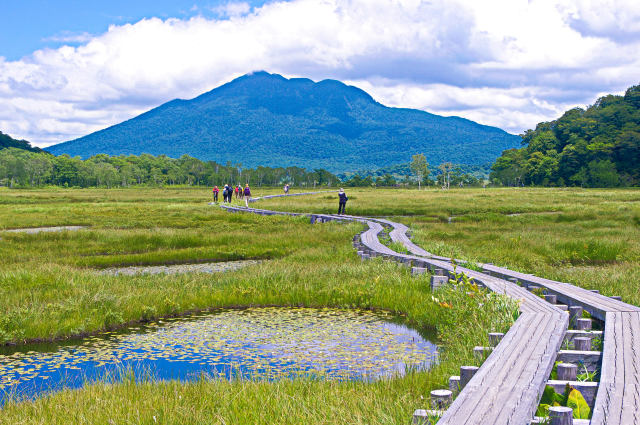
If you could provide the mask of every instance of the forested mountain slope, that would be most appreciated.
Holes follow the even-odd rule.
[[[86,158],[99,153],[114,155],[147,153],[175,157],[188,154],[203,160],[214,160],[220,163],[240,163],[244,166],[300,166],[308,169],[319,168],[342,172],[377,168],[409,161],[413,153],[425,153],[431,165],[447,161],[462,164],[482,164],[494,161],[503,150],[519,146],[520,137],[458,117],[443,117],[418,110],[385,107],[362,90],[334,80],[315,82],[303,78],[286,79],[280,75],[258,72],[243,76],[191,100],[173,100],[130,120],[75,140],[48,147],[48,151],[57,155],[65,153]]]
[[[531,184],[542,185],[599,187],[636,186],[640,184],[640,84],[626,90],[624,96],[610,95],[599,98],[595,104],[585,109],[575,108],[568,111],[555,121],[539,123],[534,130],[527,130],[523,136],[524,148],[507,150],[494,164],[491,178],[507,185]]]

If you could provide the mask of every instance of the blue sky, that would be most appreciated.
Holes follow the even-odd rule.
[[[120,25],[137,22],[144,18],[158,17],[163,19],[172,18],[188,18],[199,14],[211,17],[221,17],[216,9],[228,3],[227,1],[159,0],[5,0],[0,7],[0,55],[9,60],[17,60],[39,49],[47,47],[55,48],[64,44],[77,45],[86,40],[89,36],[104,33],[110,25]],[[266,0],[245,2],[252,6],[259,6],[267,2]]]
[[[3,0],[0,4],[0,131],[42,146],[70,140],[124,121],[170,100],[192,98],[248,72],[262,70],[290,77],[306,77],[317,81],[331,77],[362,88],[381,103],[392,106],[415,108],[446,116],[458,116],[518,133],[561,115],[566,109],[591,104],[602,94],[623,92],[627,87],[640,83],[640,0],[272,0],[266,1],[222,0],[141,0],[81,1]]]

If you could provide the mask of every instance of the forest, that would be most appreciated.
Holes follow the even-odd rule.
[[[522,135],[524,148],[505,150],[492,167],[490,178],[493,182],[507,186],[522,186],[526,185],[551,186],[609,187],[640,185],[640,84],[627,89],[623,96],[609,95],[601,97],[591,106],[585,109],[575,108],[568,111],[555,121],[539,123],[534,130],[528,130]]]
[[[7,148],[12,148],[10,147],[27,150],[33,152],[43,152],[40,148],[32,146],[29,141],[23,140],[19,140],[15,139],[8,135],[3,133],[0,130],[0,150]]]
[[[275,168],[259,167],[252,169],[243,168],[241,164],[219,164],[213,161],[204,161],[185,155],[175,159],[164,155],[154,156],[149,154],[112,156],[100,154],[84,160],[66,155],[54,156],[47,153],[39,153],[13,147],[0,150],[0,186],[17,187],[35,187],[49,185],[68,187],[126,187],[138,185],[154,186],[173,185],[207,186],[246,183],[257,186],[269,186],[287,183],[297,186],[312,187],[316,185],[325,185],[334,186],[340,181],[337,177],[325,170],[320,169],[308,171],[298,167]]]

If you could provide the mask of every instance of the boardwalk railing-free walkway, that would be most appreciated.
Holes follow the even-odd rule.
[[[590,423],[594,425],[607,424],[625,425],[640,424],[640,308],[615,300],[567,283],[558,282],[486,264],[481,272],[458,266],[456,271],[461,272],[495,292],[504,294],[520,301],[520,316],[441,417],[437,424],[531,424],[544,388],[556,360],[569,325],[568,313],[528,291],[527,286],[541,288],[569,306],[580,306],[605,323],[600,381]],[[339,220],[357,221],[366,224],[367,229],[354,239],[362,257],[380,256],[422,269],[426,269],[453,277],[454,267],[449,258],[436,256],[415,245],[407,235],[408,229],[405,225],[384,219],[316,214],[290,213],[239,207],[224,206],[228,211],[257,213],[263,215],[276,215],[309,216],[312,223]],[[390,228],[389,235],[392,241],[402,243],[411,254],[397,253],[381,243],[378,237],[385,227]],[[285,195],[272,195],[271,198]]]

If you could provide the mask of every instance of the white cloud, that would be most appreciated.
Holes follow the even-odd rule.
[[[414,107],[445,115],[457,115],[516,132],[533,127],[539,121],[553,119],[569,107],[593,102],[598,94],[620,91],[638,81],[640,37],[635,37],[640,26],[640,6],[631,1],[509,0],[443,0],[430,2],[415,0],[297,0],[271,3],[253,9],[245,2],[230,2],[219,10],[219,20],[197,16],[186,20],[149,18],[133,24],[111,26],[106,33],[94,36],[80,45],[40,50],[19,61],[0,60],[0,130],[45,145],[74,138],[121,121],[174,98],[191,98],[242,74],[259,69],[316,79],[334,78],[350,82],[370,92],[380,102],[394,106]],[[623,33],[615,29],[618,22],[625,24]]]
[[[65,31],[59,32],[61,33],[46,38],[42,41],[48,41],[64,43],[82,43],[90,41],[94,36],[88,32],[76,33]]]
[[[235,17],[245,15],[251,11],[251,7],[248,3],[244,2],[230,2],[216,7],[215,6],[212,10],[219,15],[225,17]]]

